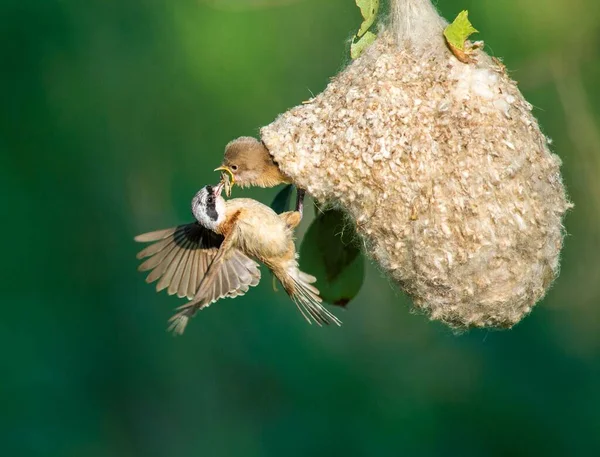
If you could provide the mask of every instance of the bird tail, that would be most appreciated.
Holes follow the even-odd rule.
[[[288,294],[297,306],[300,312],[309,323],[313,321],[319,325],[328,325],[332,323],[341,326],[341,321],[323,306],[319,290],[311,284],[317,282],[315,277],[299,270],[297,263],[294,261],[286,270],[286,277],[284,281],[281,281]]]

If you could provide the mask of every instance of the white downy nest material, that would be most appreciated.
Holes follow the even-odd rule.
[[[337,203],[349,213],[366,244],[366,251],[399,286],[412,297],[415,308],[455,328],[484,327],[510,327],[520,321],[544,295],[559,271],[559,257],[564,233],[562,218],[569,205],[560,175],[560,159],[551,152],[529,105],[502,66],[480,51],[475,52],[473,64],[460,63],[449,51],[427,53],[417,47],[399,47],[396,35],[384,30],[375,43],[333,80],[323,92],[307,103],[289,110],[261,130],[262,139],[282,170],[317,200]]]

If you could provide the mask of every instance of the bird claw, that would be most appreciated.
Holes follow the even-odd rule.
[[[306,190],[298,188],[297,187],[296,206],[295,210],[300,213],[300,218],[304,217],[303,216],[304,200]]]

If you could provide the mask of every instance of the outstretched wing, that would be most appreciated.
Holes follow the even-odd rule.
[[[178,312],[170,320],[171,324],[170,329],[179,334],[183,332],[189,320],[197,311],[206,307],[221,298],[221,292],[227,290],[232,291],[225,296],[232,297],[244,294],[250,287],[258,284],[260,279],[260,272],[257,264],[246,256],[233,246],[233,237],[224,239],[199,286],[195,297],[188,303],[179,307]],[[255,265],[255,271],[245,262],[244,257]]]
[[[145,280],[150,283],[158,280],[157,291],[166,290],[171,295],[176,294],[180,297],[186,297],[191,300],[196,297],[200,286],[218,254],[225,238],[195,223],[191,223],[164,230],[147,233],[134,237],[137,242],[151,242],[151,244],[137,254],[137,259],[147,259],[138,267],[138,271],[151,271]],[[223,297],[235,297],[243,294],[252,286],[257,285],[260,279],[260,272],[258,264],[237,249],[229,249],[227,261],[219,263],[219,267],[214,269],[214,285],[206,299],[210,299],[209,304]]]

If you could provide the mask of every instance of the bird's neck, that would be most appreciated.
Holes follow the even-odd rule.
[[[291,183],[291,179],[287,176],[283,174],[275,164],[269,164],[269,166],[261,173],[256,177],[254,182],[250,185],[253,185],[263,187],[273,187],[280,184],[285,183]]]

